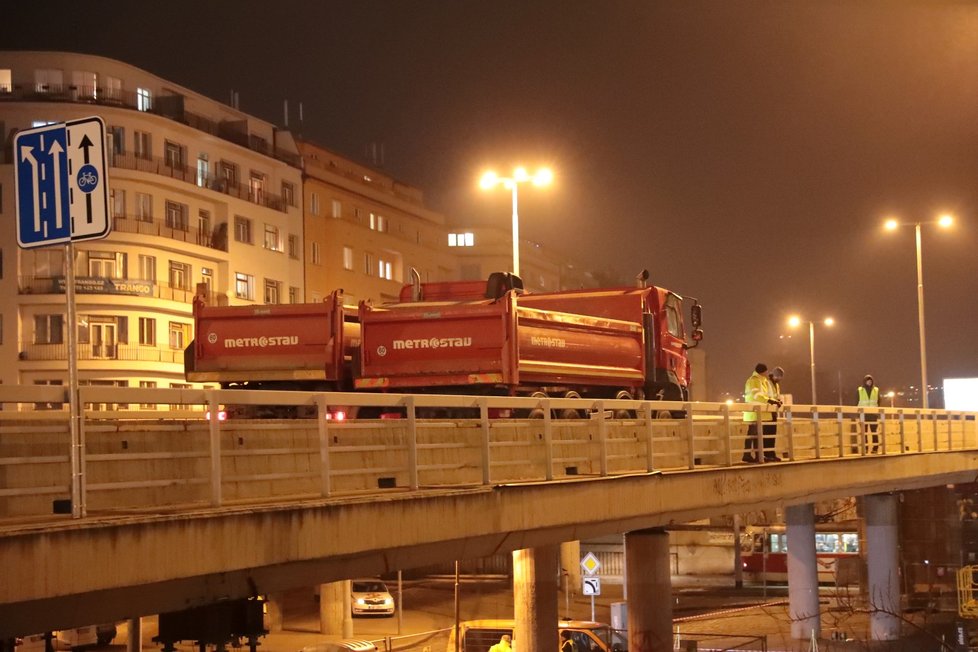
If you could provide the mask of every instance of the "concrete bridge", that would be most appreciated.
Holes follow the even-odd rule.
[[[0,387],[0,565],[0,637],[133,617],[363,575],[509,551],[545,550],[561,542],[621,532],[638,532],[700,518],[775,506],[805,506],[820,500],[974,481],[978,472],[978,414],[925,410],[798,406],[783,411],[778,452],[787,454],[783,463],[740,464],[745,429],[739,414],[747,406],[703,403],[679,404],[457,397],[154,390],[83,387],[79,442],[72,457],[68,412],[56,408],[67,399],[61,387]],[[209,418],[235,405],[298,405],[306,418],[263,420]],[[357,405],[383,404],[404,412],[401,419],[338,422],[315,416]],[[867,414],[879,413],[883,453],[870,456],[860,433]],[[491,418],[505,410],[544,407],[544,419]],[[473,418],[420,419],[437,408]],[[550,415],[566,408],[588,418],[557,420]],[[71,500],[74,514],[52,514]]]

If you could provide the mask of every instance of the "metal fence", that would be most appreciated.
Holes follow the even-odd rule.
[[[577,476],[604,476],[728,466],[740,463],[746,428],[740,413],[752,406],[732,404],[456,396],[131,388],[84,386],[77,390],[82,404],[76,477],[72,473],[68,410],[35,410],[67,404],[69,389],[57,386],[0,386],[0,517],[51,515],[52,501],[74,499],[81,512],[248,503],[420,489],[556,480]],[[796,406],[783,410],[777,449],[790,461],[865,457],[872,454],[864,433],[869,415],[879,415],[880,456],[977,449],[976,414],[938,410]],[[295,406],[295,419],[222,419],[225,414],[242,414],[241,406]],[[338,420],[329,417],[366,407],[396,418]],[[445,410],[468,415],[464,418],[424,418]],[[512,418],[533,411],[543,418]],[[555,414],[574,414],[580,418],[555,419]],[[152,404],[160,410],[139,409]]]

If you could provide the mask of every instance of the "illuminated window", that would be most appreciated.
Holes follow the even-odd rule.
[[[448,246],[453,247],[470,247],[474,246],[474,234],[471,232],[464,232],[462,233],[452,233],[448,234]]]
[[[0,93],[10,93],[12,89],[12,84],[11,69],[0,69]]]
[[[332,218],[342,218],[342,205],[340,200],[333,199],[332,202]]]
[[[152,107],[152,94],[150,90],[145,88],[137,88],[137,109],[140,111],[150,111]]]
[[[254,276],[238,272],[237,272],[235,274],[235,297],[241,299],[253,300],[254,296]]]
[[[352,271],[354,266],[354,262],[353,258],[354,256],[352,247],[347,246],[343,246],[343,269]]]
[[[169,263],[169,283],[170,287],[189,291],[191,282],[191,265],[171,260]]]
[[[169,322],[169,345],[171,349],[177,349],[181,350],[185,348],[187,339],[188,326],[189,325],[177,322]]]
[[[138,221],[151,222],[153,218],[152,211],[152,196],[146,193],[141,193],[137,192],[135,195],[135,216]]]
[[[277,226],[266,223],[264,227],[264,248],[273,251],[282,251],[282,243],[279,230]]]
[[[391,262],[379,258],[378,263],[378,276],[387,280],[392,280],[392,266]]]

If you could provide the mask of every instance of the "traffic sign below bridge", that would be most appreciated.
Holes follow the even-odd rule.
[[[110,230],[105,150],[105,127],[100,117],[91,117],[62,123],[57,123],[19,132],[14,139],[16,205],[18,244],[23,248],[33,248],[79,240],[104,238]]]

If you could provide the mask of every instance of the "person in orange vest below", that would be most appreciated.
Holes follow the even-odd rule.
[[[857,388],[857,406],[862,407],[879,408],[879,389],[875,385],[873,377],[867,373],[863,380],[863,384]],[[877,433],[878,423],[878,414],[874,413],[872,414],[866,413],[864,417],[866,425],[866,432],[864,436],[871,433],[872,439],[872,449],[868,452],[873,453],[879,453],[879,436]],[[866,437],[866,445],[868,448],[869,442],[869,437]]]
[[[781,402],[773,394],[773,388],[770,381],[765,375],[768,369],[767,365],[759,362],[745,384],[744,397],[744,403],[758,403],[781,406]],[[773,422],[775,415],[771,412],[766,411],[762,413],[752,411],[744,413],[744,422],[748,424],[748,429],[744,444],[743,462],[759,462],[760,434],[758,428],[758,421]],[[766,460],[773,461],[774,450],[764,454]]]

